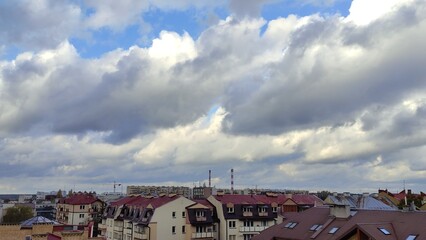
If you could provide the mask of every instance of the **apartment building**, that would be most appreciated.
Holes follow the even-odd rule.
[[[294,213],[285,213],[283,222],[266,230],[252,239],[255,240],[291,240],[295,239],[306,240],[350,240],[354,239],[365,240],[383,240],[387,239],[400,240],[415,240],[426,239],[426,228],[423,226],[426,221],[426,212],[403,211],[389,210],[374,210],[360,209],[351,211],[349,205],[329,205],[331,206],[315,207],[302,212]]]
[[[132,186],[127,186],[127,196],[134,195],[153,196],[158,196],[164,194],[175,194],[183,196],[187,198],[191,198],[192,196],[191,192],[192,194],[191,188],[182,186],[138,186],[130,185]]]
[[[157,197],[129,196],[112,203],[106,210],[103,216],[103,221],[100,227],[105,238],[109,240],[117,239],[136,240],[142,240],[146,239],[153,240],[170,240],[191,239],[192,231],[188,224],[187,211],[187,207],[194,206],[195,202],[184,197],[174,194],[169,195],[161,195]]]
[[[91,221],[101,215],[104,207],[104,202],[97,198],[94,194],[90,193],[75,193],[65,198],[60,199],[57,204],[56,209],[56,220],[61,223],[71,225],[87,225]]]

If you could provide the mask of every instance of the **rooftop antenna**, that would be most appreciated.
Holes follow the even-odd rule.
[[[234,192],[234,176],[233,175],[234,171],[235,170],[231,169],[231,194],[235,193]]]
[[[211,186],[211,170],[209,170],[209,189]]]

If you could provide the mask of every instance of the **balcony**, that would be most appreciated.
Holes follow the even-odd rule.
[[[212,238],[214,233],[212,232],[201,232],[199,233],[192,233],[192,239],[210,238]]]
[[[259,212],[259,216],[268,216],[268,213],[266,212]]]
[[[250,227],[246,227],[242,226],[244,227],[240,227],[240,232],[260,232],[268,228],[268,226],[259,226],[253,227],[255,226]]]
[[[245,217],[249,217],[253,216],[253,213],[251,212],[243,212],[243,216]]]
[[[113,230],[119,232],[123,231],[123,226],[115,226],[114,225]]]
[[[206,217],[204,216],[197,216],[196,219],[197,223],[198,222],[206,221]]]
[[[148,234],[143,233],[139,233],[135,232],[133,236],[134,236],[135,239],[142,239],[147,240],[148,238]]]

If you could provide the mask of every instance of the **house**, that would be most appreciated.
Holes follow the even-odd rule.
[[[182,196],[173,194],[169,195],[161,195],[157,197],[132,196],[126,197],[110,204],[104,213],[101,228],[103,236],[107,239],[147,239],[151,240],[180,239],[190,239],[192,230],[188,226],[191,222],[187,219],[188,214],[187,207],[191,211],[191,206],[196,207],[193,209],[197,209],[201,206],[195,206],[196,202],[190,200]],[[205,224],[206,227],[212,224],[206,219]],[[211,214],[209,211],[204,211],[204,216]]]
[[[68,197],[59,199],[56,208],[56,220],[61,223],[71,225],[87,225],[91,221],[96,220],[102,213],[104,206],[104,202],[97,198],[95,194],[89,193],[75,193]]]
[[[315,207],[302,212],[294,213],[285,213],[283,222],[282,223],[267,229],[252,239],[255,240],[338,240],[348,240],[352,239],[367,240],[384,240],[389,239],[396,240],[400,239],[407,240],[426,239],[426,229],[423,225],[426,220],[426,212],[414,212],[387,210],[371,210],[363,209],[351,211],[349,205],[331,205],[329,206]]]

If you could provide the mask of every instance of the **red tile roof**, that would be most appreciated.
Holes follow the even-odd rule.
[[[157,208],[162,206],[181,197],[181,196],[176,195],[172,195],[170,196],[150,197],[136,196],[132,196],[123,198],[117,201],[111,203],[111,206],[119,206],[124,205],[138,207],[146,207],[150,204],[153,208]]]
[[[73,195],[65,198],[60,199],[59,202],[60,203],[72,205],[84,205],[91,204],[97,201],[102,201],[93,195],[88,193],[77,193]]]

